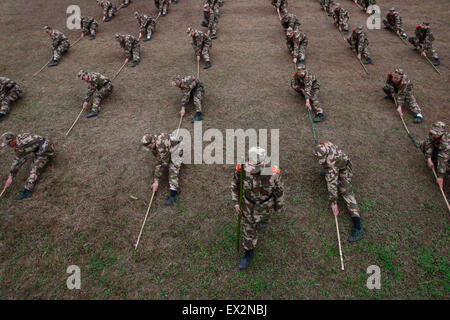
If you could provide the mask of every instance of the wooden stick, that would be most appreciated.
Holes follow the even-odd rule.
[[[197,60],[197,79],[200,80],[199,73],[200,75],[200,67],[199,60]]]
[[[447,207],[450,213],[450,206],[448,202],[447,198],[443,189],[439,185],[439,188],[441,192],[446,203]],[[438,179],[434,166],[432,169],[434,175],[437,181],[437,179]]]
[[[176,137],[178,137],[178,133],[182,123],[183,117],[182,115],[180,118],[180,119],[178,127],[176,134]]]
[[[82,109],[78,115],[76,119],[73,123],[72,125],[66,133],[66,136],[68,136],[68,135],[71,131],[75,125],[78,121],[81,115],[85,109],[85,106],[83,106]]]
[[[73,43],[70,47],[73,48],[77,43],[83,39],[83,38],[81,35],[80,38]]]
[[[369,73],[364,65],[361,60],[362,59],[359,59],[356,55],[356,57],[360,63],[364,70],[366,74],[370,74]]]
[[[125,66],[128,62],[128,59],[126,59],[124,63],[119,70],[115,75],[111,81],[111,82],[115,80]]]
[[[341,265],[341,270],[344,270],[344,265],[342,252],[341,245],[340,235],[338,222],[337,217],[335,214],[335,222],[337,231],[337,235],[338,241],[339,250]]]
[[[0,199],[2,197],[6,190],[8,188],[5,186],[0,194]]]
[[[148,214],[150,210],[155,193],[155,191],[153,191],[152,195],[147,211],[141,228],[137,241],[135,245],[135,250],[137,250],[138,245],[146,222]]]
[[[42,71],[47,65],[53,61],[53,55],[52,58],[38,71],[34,74],[31,76],[34,77]]]
[[[427,56],[424,56],[426,59],[438,74],[441,75],[440,71],[439,70],[430,60]]]
[[[277,11],[279,18],[280,22],[282,19],[280,13],[279,7],[278,9],[277,7]]]

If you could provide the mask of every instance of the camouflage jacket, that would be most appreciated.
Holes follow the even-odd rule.
[[[50,36],[52,40],[52,45],[53,49],[55,49],[59,47],[59,45],[65,42],[69,44],[69,41],[67,37],[61,32],[57,30],[53,29],[53,30]]]
[[[320,85],[315,75],[308,71],[306,71],[306,74],[304,78],[301,77],[297,74],[296,73],[291,81],[291,85],[294,89],[297,87],[305,90],[305,94],[307,98],[310,98],[314,90],[319,89]]]
[[[308,39],[306,35],[301,31],[297,29],[297,30],[294,31],[294,34],[292,38],[287,37],[287,45],[290,51],[291,50],[292,50],[292,54],[294,57],[298,57],[300,53],[300,48],[303,47],[307,46],[308,42]]]
[[[340,9],[338,8],[334,9],[334,15],[333,17],[336,24],[341,25],[345,19],[349,19],[349,16],[348,11],[341,7]]]
[[[300,22],[296,15],[292,13],[289,13],[282,17],[282,24],[284,28],[292,27],[295,30],[300,24]]]
[[[422,143],[424,152],[426,159],[432,158],[433,152],[437,155],[437,163],[436,172],[438,177],[444,178],[447,172],[449,164],[450,140],[450,134],[446,131],[440,139],[435,139],[430,135],[427,140]]]
[[[195,35],[192,38],[192,45],[197,56],[200,56],[203,48],[205,46],[210,47],[208,48],[212,47],[212,41],[210,37],[204,33],[200,31],[196,31]]]
[[[424,48],[428,48],[432,46],[432,43],[434,40],[435,39],[431,29],[427,28],[429,29],[423,28],[421,25],[416,27],[415,34],[416,37],[420,43]]]
[[[109,85],[113,86],[112,85],[111,81],[106,77],[99,73],[95,72],[89,72],[88,74],[89,78],[88,82],[89,84],[88,91],[86,95],[85,100],[87,102],[89,102],[93,94],[96,90],[100,90],[103,87]]]
[[[154,180],[160,181],[164,171],[164,167],[168,165],[170,161],[171,162],[178,166],[181,165],[181,158],[183,155],[183,148],[181,142],[183,137],[176,137],[173,135],[162,133],[158,135],[153,135],[156,140],[156,148],[151,150],[156,159],[156,164],[154,172]],[[172,157],[176,152],[178,157]]]
[[[252,168],[245,162],[244,169],[243,194],[245,203],[251,203],[250,200],[260,202],[264,202],[261,206],[268,209],[273,207],[277,210],[281,210],[284,203],[284,189],[281,177],[281,170],[273,166],[271,175],[252,174]],[[237,165],[235,169],[231,185],[232,200],[237,203],[239,202],[240,188],[241,165]]]
[[[354,31],[353,29],[352,35],[348,38],[348,41],[352,50],[356,49],[358,53],[361,53],[369,45],[369,41],[364,31],[358,34],[355,29]]]
[[[207,19],[208,21],[208,26],[209,30],[214,24],[214,23],[218,21],[219,17],[219,13],[218,9],[216,10],[210,8],[206,13],[208,17]]]
[[[392,93],[396,93],[397,95],[397,105],[401,105],[405,102],[406,98],[409,94],[412,94],[413,86],[413,85],[407,75],[405,73],[402,77],[402,79],[399,83],[395,83],[393,80],[392,74],[388,74],[388,77],[386,83],[386,87],[388,87]]]
[[[131,35],[124,35],[125,41],[122,43],[119,42],[121,47],[125,50],[126,56],[127,58],[131,58],[132,56],[132,52],[135,47],[139,42],[136,37],[135,37]]]
[[[156,20],[144,14],[142,14],[138,16],[139,30],[140,33],[145,33],[147,29],[148,26],[151,25],[155,26],[156,24]]]
[[[287,0],[272,0],[272,5],[276,7],[277,8],[279,8],[284,5],[287,6],[288,4]]]
[[[103,8],[103,15],[106,16],[108,15],[108,11],[112,8],[113,8],[115,12],[116,10],[116,8],[112,2],[106,0],[101,3],[101,4]]]
[[[183,94],[182,101],[182,107],[186,107],[190,100],[192,90],[198,87],[203,87],[203,85],[201,81],[192,76],[186,76],[181,80],[181,84],[180,89],[181,89]]]
[[[395,11],[393,12],[388,12],[386,16],[386,19],[390,25],[397,29],[401,29],[402,27],[402,19],[399,13],[400,12]]]
[[[326,142],[325,145],[329,151],[322,165],[326,172],[325,178],[329,194],[329,201],[333,202],[337,201],[338,197],[339,173],[342,170],[348,169],[352,170],[350,160],[346,154],[339,148],[330,142]]]
[[[0,77],[0,101],[4,99],[4,98],[8,93],[16,84],[14,81],[8,78],[2,77]]]
[[[81,22],[82,32],[86,34],[87,33],[89,32],[90,28],[94,22],[94,24],[98,24],[98,22],[92,17],[83,17],[81,20]]]
[[[43,151],[42,147],[45,141],[43,137],[35,134],[23,133],[25,134],[20,134],[16,136],[16,140],[17,144],[14,150],[15,152],[15,157],[13,161],[12,165],[10,169],[10,175],[15,176],[19,170],[26,161],[28,156],[33,153],[37,155],[41,154],[45,154],[45,148]]]

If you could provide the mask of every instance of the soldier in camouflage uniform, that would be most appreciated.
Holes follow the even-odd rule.
[[[423,120],[423,116],[421,113],[421,109],[417,102],[415,97],[413,93],[413,85],[408,77],[401,68],[396,68],[394,74],[388,74],[386,82],[382,90],[387,94],[384,99],[390,99],[394,98],[396,100],[397,108],[397,112],[403,117],[402,108],[403,104],[407,103],[410,109],[415,115],[414,123],[421,123]]]
[[[42,170],[54,154],[54,150],[53,143],[49,140],[38,135],[26,133],[17,135],[10,132],[6,132],[1,136],[2,147],[9,146],[15,150],[15,157],[10,170],[9,176],[5,184],[5,189],[9,187],[19,170],[29,157],[30,155],[33,157],[30,174],[25,184],[24,190],[23,190],[12,199],[16,200],[20,200],[31,197],[38,178]]]
[[[121,8],[125,8],[128,7],[131,2],[131,0],[122,0],[122,3]]]
[[[139,40],[135,37],[131,35],[124,35],[116,34],[115,37],[118,41],[125,52],[127,62],[131,57],[133,60],[133,64],[132,62],[131,67],[135,67],[140,61],[140,47]]]
[[[115,15],[117,10],[115,5],[110,1],[104,0],[97,0],[97,4],[103,8],[103,16],[102,21],[105,22],[109,22]]]
[[[81,70],[78,74],[79,78],[89,83],[88,91],[84,99],[83,108],[87,108],[92,98],[92,107],[91,112],[86,116],[89,118],[97,116],[100,111],[100,102],[111,94],[113,90],[113,85],[109,79],[101,74],[96,72],[88,72]]]
[[[360,24],[355,30],[353,30],[352,34],[347,40],[350,45],[351,50],[357,53],[357,57],[360,61],[363,57],[365,59],[364,64],[371,64],[372,60],[370,56],[369,49],[368,50],[369,42],[367,36],[363,30],[363,28]]]
[[[95,39],[98,27],[98,22],[92,17],[87,17],[85,16],[81,18],[81,24],[82,32],[81,37],[83,37],[89,33],[90,33],[90,38],[88,39],[92,40]]]
[[[342,8],[340,3],[336,3],[335,8],[333,11],[334,24],[342,33],[343,31],[345,35],[349,33],[348,23],[349,17],[348,11],[343,8]]]
[[[287,6],[288,8],[288,4],[287,0],[272,0],[272,5],[275,6],[275,7],[280,14],[280,16],[283,16],[287,14],[288,13]]]
[[[144,42],[151,40],[152,33],[154,32],[156,24],[156,19],[154,19],[144,14],[140,14],[136,11],[134,14],[139,24],[139,39],[143,36],[145,37]]]
[[[434,59],[433,64],[436,66],[440,65],[440,60],[436,51],[433,46],[433,42],[435,39],[428,22],[423,22],[422,25],[416,27],[415,33],[415,37],[411,37],[408,39],[410,43],[414,45],[414,50],[418,50],[423,56],[430,56]]]
[[[398,11],[395,10],[395,8],[391,8],[389,12],[387,13],[386,18],[387,19],[383,19],[384,28],[390,30],[391,30],[397,34],[404,39],[408,38],[402,26],[402,19]]]
[[[195,53],[197,57],[197,61],[201,61],[200,60],[201,55],[205,61],[204,69],[207,69],[211,67],[210,57],[209,54],[209,50],[212,46],[212,41],[210,37],[202,32],[201,31],[190,28],[188,28],[186,32],[192,37],[192,45],[194,49]]]
[[[295,14],[289,13],[288,13],[282,17],[281,22],[282,25],[284,29],[286,29],[290,28],[294,30],[298,30],[301,23],[300,21]]]
[[[306,52],[306,48],[308,44],[308,39],[304,33],[300,29],[295,30],[288,28],[286,32],[287,46],[290,53],[293,58],[293,62],[297,67],[297,63],[301,64],[305,64]]]
[[[192,98],[194,105],[196,109],[196,113],[192,121],[202,121],[202,102],[204,94],[204,87],[201,81],[192,76],[187,76],[183,77],[176,75],[171,83],[172,86],[175,86],[181,89],[183,94],[181,105],[181,109],[180,114],[182,118],[185,113],[185,108],[191,99]]]
[[[61,55],[67,52],[70,46],[70,43],[67,37],[61,32],[57,30],[55,30],[48,26],[44,26],[44,31],[51,37],[52,41],[53,59],[48,65],[49,67],[56,66],[61,58]]]
[[[425,155],[426,160],[427,164],[430,169],[435,168],[437,176],[437,183],[442,190],[444,186],[444,178],[449,176],[450,170],[449,171],[450,165],[449,153],[450,151],[450,136],[448,132],[445,131],[446,127],[445,123],[439,121],[435,122],[429,130],[429,137],[424,141],[419,144],[422,151]]]
[[[167,13],[169,6],[169,0],[155,0],[154,2],[156,7],[159,11],[161,16],[165,16]]]
[[[152,190],[156,193],[158,189],[160,180],[166,167],[168,167],[169,175],[169,180],[170,194],[164,202],[165,205],[171,205],[178,199],[179,189],[179,176],[182,163],[183,152],[182,139],[183,138],[164,133],[151,135],[150,134],[143,136],[141,143],[147,150],[150,149],[155,157],[157,162],[154,173],[154,181],[152,185]]]
[[[246,269],[254,254],[254,249],[257,244],[257,227],[265,229],[272,209],[277,213],[280,213],[283,207],[284,197],[284,191],[283,184],[281,180],[281,170],[274,166],[270,169],[266,167],[270,161],[266,155],[266,151],[258,147],[252,147],[249,151],[249,160],[242,166],[240,165],[236,166],[231,185],[232,200],[235,205],[235,210],[242,215],[243,221],[243,246],[245,250],[245,256],[240,260],[239,269],[242,270]],[[239,205],[241,170],[244,170],[242,208]]]
[[[361,238],[363,234],[363,230],[361,226],[360,219],[359,208],[352,189],[352,183],[351,183],[353,175],[352,170],[352,164],[348,156],[339,148],[330,142],[320,143],[314,148],[314,155],[325,170],[325,178],[329,194],[329,199],[331,203],[331,207],[334,215],[337,216],[339,212],[337,201],[340,193],[346,204],[347,208],[351,215],[354,225],[352,229],[351,235],[348,240],[351,242],[355,242]]]
[[[332,16],[333,14],[334,0],[320,0],[320,3],[322,7],[322,11],[323,10],[329,15],[327,16]]]
[[[318,96],[320,89],[320,84],[315,75],[308,71],[305,65],[299,65],[298,70],[291,81],[291,87],[296,91],[305,97],[306,101],[306,107],[313,110],[316,116],[313,120],[315,122],[320,122],[326,120],[319,102]]]
[[[1,106],[0,113],[0,121],[7,115],[10,110],[10,104],[21,98],[22,94],[21,88],[13,80],[4,77],[0,77],[0,108]]]
[[[354,2],[360,6],[363,11],[367,12],[367,10],[370,5],[374,5],[376,4],[376,0],[354,0]]]
[[[202,21],[201,25],[208,28],[208,30],[207,35],[211,37],[211,39],[216,39],[217,37],[216,33],[217,31],[217,26],[219,18],[219,12],[218,7],[215,9],[211,7],[208,3],[205,3],[203,10],[204,16],[204,21]]]

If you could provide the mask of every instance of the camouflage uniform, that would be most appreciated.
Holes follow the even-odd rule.
[[[357,3],[362,7],[364,11],[367,11],[367,9],[370,5],[374,5],[376,4],[376,0],[357,0]]]
[[[287,0],[272,0],[272,5],[276,7],[280,11],[280,15],[283,16],[287,14],[288,12],[287,8],[288,6]]]
[[[98,22],[92,17],[82,17],[81,19],[81,23],[82,33],[86,35],[86,34],[90,33],[91,36],[96,36],[97,31],[98,27]]]
[[[166,15],[169,7],[169,0],[155,0],[154,2],[156,7],[159,11],[162,16]]]
[[[169,185],[170,189],[179,192],[179,177],[180,169],[182,165],[183,147],[181,143],[182,139],[181,137],[176,137],[173,135],[162,133],[158,135],[146,136],[152,144],[155,138],[156,140],[156,148],[151,150],[156,159],[157,163],[154,172],[154,179],[159,183],[166,167],[168,167],[169,173]],[[177,153],[177,157],[173,156]]]
[[[67,37],[61,32],[57,30],[53,29],[51,34],[50,36],[52,39],[53,59],[54,60],[58,62],[60,59],[62,54],[68,51],[69,47],[70,47],[70,43]]]
[[[103,9],[103,14],[104,18],[108,18],[112,19],[113,16],[115,16],[117,10],[115,5],[111,2],[106,0],[104,0],[100,2],[100,3]]]
[[[406,102],[411,110],[416,116],[421,113],[421,109],[417,102],[413,93],[413,85],[407,75],[402,72],[402,79],[398,84],[393,81],[393,74],[388,74],[386,82],[384,88],[383,86],[383,91],[388,95],[397,94],[397,104],[402,105]]]
[[[89,78],[88,82],[89,84],[88,91],[85,98],[85,102],[89,102],[93,96],[92,112],[100,112],[100,102],[105,98],[111,94],[113,90],[113,85],[109,79],[99,73],[95,72],[87,72]]]
[[[181,106],[185,108],[191,99],[192,98],[197,112],[202,112],[202,100],[205,92],[204,87],[201,81],[192,76],[187,76],[183,78],[179,78],[181,81],[181,85],[180,89],[181,89],[183,94]]]
[[[301,24],[297,16],[291,13],[288,13],[282,17],[281,23],[284,29],[292,28],[293,30],[297,30]]]
[[[416,27],[415,33],[415,37],[411,37],[407,40],[411,43],[416,47],[420,47],[420,50],[424,50],[428,56],[432,56],[435,60],[439,59],[438,55],[433,45],[433,41],[435,40],[434,36],[428,23],[424,23],[421,25]]]
[[[316,115],[323,114],[323,110],[320,106],[320,102],[319,101],[318,96],[320,89],[320,84],[315,75],[310,72],[306,70],[306,73],[304,77],[300,76],[296,71],[293,78],[291,81],[291,86],[294,90],[303,95],[301,89],[304,89],[305,93],[305,98],[309,98],[311,106]]]
[[[306,52],[306,48],[308,44],[308,40],[305,34],[301,31],[297,29],[295,31],[289,28],[288,27],[286,36],[287,42],[287,46],[289,51],[293,58],[297,58],[299,60],[305,60]],[[293,32],[293,36],[289,38],[288,34]]]
[[[353,192],[351,183],[353,175],[352,170],[352,165],[347,155],[339,148],[330,142],[325,143],[320,145],[326,149],[326,154],[320,161],[320,162],[325,170],[325,178],[329,194],[329,198],[330,202],[335,203],[337,202],[339,193],[341,194],[352,217],[360,217],[358,205]]]
[[[434,164],[438,178],[445,178],[450,172],[449,168],[450,168],[449,156],[450,148],[450,136],[448,132],[443,132],[442,136],[437,139],[433,138],[432,133],[432,129],[431,127],[430,132],[428,139],[420,143],[419,143],[422,151],[425,155],[426,161],[431,158]]]
[[[385,26],[385,28],[391,30],[396,33],[398,32],[402,35],[406,33],[402,27],[402,19],[398,11],[392,10],[388,12],[386,16],[386,19],[383,19],[383,23]]]
[[[140,61],[140,45],[138,40],[134,36],[130,35],[116,35],[116,39],[120,40],[120,36],[124,38],[124,41],[122,42],[119,41],[120,45],[125,51],[126,57],[129,59],[133,58],[133,61]]]
[[[1,108],[0,113],[6,115],[10,110],[10,104],[19,99],[22,95],[22,91],[20,87],[12,80],[4,77],[0,77],[0,106]]]
[[[136,16],[139,24],[139,31],[143,36],[147,38],[151,36],[155,29],[156,24],[156,20],[144,14],[139,15],[138,13]]]
[[[192,45],[194,49],[196,56],[201,56],[206,62],[210,62],[209,50],[212,46],[212,42],[211,38],[207,35],[200,31],[196,30],[195,34],[192,38]]]
[[[211,35],[216,35],[217,30],[217,26],[219,19],[219,11],[217,5],[215,9],[214,9],[207,4],[206,3],[203,10],[204,16],[204,20],[202,23],[203,26],[207,27],[210,32]]]
[[[370,58],[370,55],[368,47],[369,45],[369,41],[364,31],[360,30],[359,33],[357,30],[353,30],[352,34],[347,40],[350,45],[351,50],[357,50],[355,51],[359,54],[360,53],[362,58],[366,59],[366,60]]]
[[[27,133],[16,135],[17,146],[15,148],[15,158],[10,170],[10,175],[14,177],[22,166],[26,161],[29,155],[34,154],[34,156],[30,173],[24,188],[32,192],[43,168],[54,154],[54,149],[53,144],[49,140],[37,135]]]
[[[272,175],[266,175],[255,173],[253,168],[246,162],[244,166],[243,197],[242,206],[241,210],[243,219],[243,246],[245,250],[253,250],[257,244],[257,235],[256,230],[257,224],[261,222],[265,223],[269,218],[270,210],[274,209],[276,212],[280,212],[283,206],[283,196],[284,190],[281,178],[281,170],[272,166]],[[237,205],[239,202],[241,166],[237,165],[235,170],[231,185],[232,199]]]
[[[344,32],[348,32],[348,24],[349,16],[348,11],[341,7],[334,9],[334,13],[333,18],[334,16],[334,22],[337,27],[342,27],[342,28]]]
[[[322,9],[323,9],[330,15],[332,15],[333,14],[334,0],[320,0],[320,5],[321,3]]]

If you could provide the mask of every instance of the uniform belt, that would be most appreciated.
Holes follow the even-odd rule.
[[[245,195],[244,195],[246,199],[250,202],[255,205],[261,205],[269,201],[273,196],[273,194],[272,194],[266,199],[261,201],[257,200],[254,200],[249,198]]]

